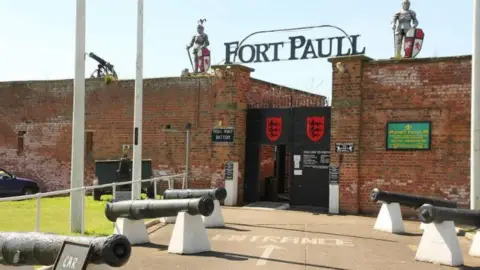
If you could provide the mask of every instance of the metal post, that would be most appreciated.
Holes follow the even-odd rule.
[[[138,0],[137,4],[137,42],[136,65],[135,91],[134,110],[134,136],[133,153],[132,180],[137,180],[141,179],[142,169],[142,137],[143,91],[143,12],[144,0]],[[140,199],[141,193],[141,182],[132,183],[132,200],[136,200]]]
[[[75,49],[75,75],[74,80],[73,103],[72,132],[71,167],[71,188],[75,188],[82,187],[84,182],[84,170],[85,118],[85,42],[86,26],[85,21],[86,5],[85,0],[76,0],[76,26]],[[73,232],[80,232],[84,221],[82,205],[82,194],[80,190],[74,191],[70,194],[70,230]]]
[[[36,232],[40,232],[40,220],[41,202],[41,193],[37,193],[36,202]]]
[[[185,174],[183,182],[182,189],[184,189],[188,188],[188,180],[189,174],[190,158],[189,160],[190,154],[190,135],[191,125],[192,124],[188,123],[186,125],[186,148],[185,167]]]
[[[480,209],[479,200],[480,190],[479,192],[480,184],[480,106],[480,95],[480,27],[480,0],[473,0],[473,45],[472,60],[471,103],[471,132],[470,171],[471,175],[470,179],[471,183],[471,190],[470,203],[471,209]]]

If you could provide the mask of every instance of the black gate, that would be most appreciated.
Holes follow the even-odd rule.
[[[246,158],[245,162],[244,201],[249,202],[259,201],[259,172],[259,166],[260,160],[259,155],[260,145],[265,144],[286,145],[290,153],[291,163],[288,174],[292,177],[289,188],[291,205],[308,205],[328,208],[329,198],[329,183],[328,179],[330,150],[330,123],[331,107],[299,107],[297,108],[247,109]]]

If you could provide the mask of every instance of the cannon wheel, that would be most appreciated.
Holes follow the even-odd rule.
[[[93,191],[93,198],[95,201],[99,201],[101,200],[101,196],[103,195],[101,191],[102,190],[96,189],[94,190]]]

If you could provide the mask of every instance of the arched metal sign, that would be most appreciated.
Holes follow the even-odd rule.
[[[365,47],[359,52],[357,48],[358,44],[357,42],[360,35],[349,35],[342,29],[336,26],[330,25],[321,25],[317,26],[312,26],[295,28],[281,29],[258,31],[250,34],[240,41],[230,42],[224,43],[225,47],[225,64],[231,64],[236,62],[237,55],[241,63],[259,63],[292,60],[302,60],[320,58],[326,58],[332,56],[340,56],[364,54],[366,49]],[[253,44],[242,44],[249,38],[258,34],[314,29],[315,28],[333,28],[338,30],[344,34],[343,36],[313,39],[308,39],[304,36],[293,36],[289,37],[289,42],[283,42],[285,41],[267,43]],[[284,47],[285,43],[291,43],[289,58],[283,59],[279,59],[279,50]],[[350,47],[345,53],[344,49],[345,41],[349,42]],[[336,41],[336,54],[333,53],[334,41]],[[273,51],[273,58],[266,54]],[[249,54],[249,58],[245,59],[245,53]],[[327,46],[329,47],[328,52],[324,52]],[[330,45],[325,46],[326,43]]]

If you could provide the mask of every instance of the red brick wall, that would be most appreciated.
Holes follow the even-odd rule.
[[[299,107],[310,107],[325,106],[325,97],[323,96],[310,93],[267,82],[252,78],[251,89],[247,94],[248,107],[259,108],[276,108]]]
[[[211,77],[191,77],[148,79],[144,80],[143,145],[143,158],[152,160],[154,176],[164,171],[170,174],[183,172],[185,168],[185,123],[192,122],[190,187],[206,187],[223,185],[225,161],[239,161],[239,202],[243,197],[243,176],[245,153],[245,110],[251,100],[250,92],[258,93],[262,89],[268,89],[273,84],[251,79],[250,74],[251,70],[242,66],[234,65],[228,68],[218,65],[216,75]],[[72,96],[73,80],[58,81],[5,82],[0,84],[0,97],[2,104],[0,115],[0,166],[11,171],[17,175],[37,180],[45,190],[68,189],[70,179]],[[122,155],[122,144],[132,145],[134,80],[120,81],[106,86],[102,80],[88,79],[86,85],[86,131],[93,132],[93,151],[86,156],[86,184],[91,184],[94,177],[94,160],[117,159]],[[231,143],[211,143],[211,129],[221,122],[221,126],[231,126],[235,128],[235,141]],[[26,131],[23,152],[18,154],[17,135],[18,131]],[[293,97],[307,95],[299,91],[294,91]],[[288,93],[289,89],[281,86],[283,92]],[[165,129],[166,125],[171,125],[170,131]]]
[[[356,152],[349,154],[343,154],[343,161],[340,154],[332,153],[331,162],[340,164],[341,182],[340,202],[342,211],[349,213],[377,213],[379,205],[369,202],[368,195],[372,188],[432,196],[453,200],[464,206],[469,205],[469,176],[471,60],[470,56],[394,61],[374,61],[365,57],[358,57],[333,58],[332,149],[336,142],[355,142]],[[432,151],[385,151],[385,130],[387,121],[432,121]],[[343,73],[338,72],[334,65],[339,61],[344,63],[347,71]]]

